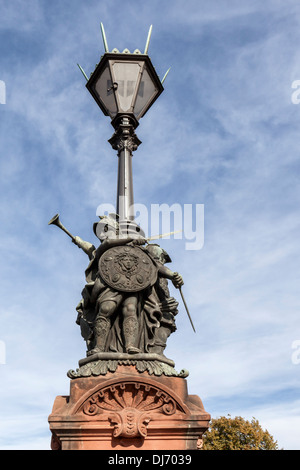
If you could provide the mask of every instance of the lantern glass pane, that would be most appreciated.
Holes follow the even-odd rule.
[[[108,66],[106,66],[98,80],[95,86],[95,90],[107,111],[110,116],[113,117],[117,114],[117,105],[111,77],[110,71]]]
[[[115,92],[119,100],[120,110],[124,112],[128,112],[132,111],[133,101],[134,97],[140,70],[140,66],[138,63],[120,62],[115,62],[112,67],[113,71],[114,79],[118,86]]]
[[[137,118],[141,115],[147,110],[147,106],[151,104],[153,97],[157,94],[158,90],[153,81],[146,67],[145,66],[142,76],[140,84],[134,109],[134,113]]]

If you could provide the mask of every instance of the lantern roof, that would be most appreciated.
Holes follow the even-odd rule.
[[[92,73],[89,79],[79,65],[79,67],[87,80],[86,87],[92,95],[100,108],[105,115],[109,115],[114,123],[119,115],[129,114],[133,119],[136,126],[141,116],[142,118],[154,102],[164,89],[162,84],[168,72],[167,72],[162,81],[158,76],[148,54],[148,50],[152,27],[151,25],[148,35],[144,53],[137,49],[132,53],[126,48],[121,52],[115,48],[110,52],[108,46],[103,26],[101,22],[101,28],[105,52],[101,57],[99,62]]]
[[[160,80],[161,86],[163,84],[171,68],[169,68],[161,81],[155,71],[155,69],[152,64],[148,55],[149,44],[152,32],[152,24],[149,30],[145,47],[144,54],[139,49],[135,49],[132,54],[129,49],[125,48],[121,53],[117,48],[113,48],[111,52],[109,50],[105,32],[104,27],[102,23],[100,23],[101,30],[103,41],[105,52],[105,54],[100,57],[100,63],[96,64],[95,68],[93,72],[92,71],[89,78],[79,63],[77,64],[79,68],[84,76],[88,83],[97,69],[103,58],[109,54],[127,55],[138,56],[143,56],[147,55],[152,68],[157,76],[158,80]]]

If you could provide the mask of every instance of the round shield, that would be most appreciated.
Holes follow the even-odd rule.
[[[154,284],[157,278],[157,269],[150,257],[141,249],[137,247],[125,246],[117,246],[107,250],[101,257],[99,261],[99,271],[102,278],[109,286],[116,290],[124,292],[138,292]]]

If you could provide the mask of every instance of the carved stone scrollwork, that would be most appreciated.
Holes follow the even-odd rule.
[[[87,400],[82,406],[83,413],[89,416],[94,416],[103,412],[103,410],[110,411],[121,411],[128,408],[143,411],[158,411],[168,415],[174,414],[176,410],[183,411],[180,405],[169,395],[164,391],[157,388],[152,385],[135,382],[123,382],[118,384],[108,386],[98,391]]]
[[[153,412],[161,413],[170,416],[178,412],[185,412],[180,404],[164,390],[160,389],[153,385],[139,382],[130,381],[109,385],[96,392],[83,403],[78,411],[90,417],[96,417],[108,411],[108,420],[114,425],[113,436],[130,438],[135,437],[140,437],[145,438],[147,434],[147,427],[150,421]]]
[[[147,435],[147,426],[151,419],[148,415],[137,410],[133,408],[127,408],[118,413],[109,416],[109,420],[111,424],[115,425],[113,433],[113,437],[123,437],[127,438],[140,437],[145,438]]]

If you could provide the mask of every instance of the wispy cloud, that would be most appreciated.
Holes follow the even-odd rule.
[[[184,291],[197,331],[193,333],[181,302],[177,322],[178,330],[169,339],[166,355],[175,360],[177,369],[189,368],[188,388],[190,392],[201,396],[208,411],[220,415],[229,413],[258,418],[284,448],[300,448],[292,428],[299,423],[298,366],[291,363],[292,342],[300,337],[298,325],[299,233],[298,141],[300,108],[291,103],[292,81],[300,78],[298,42],[300,9],[294,2],[202,2],[191,0],[168,3],[154,1],[141,7],[138,1],[114,2],[114,6],[93,1],[88,4],[72,0],[59,5],[37,0],[29,5],[13,0],[3,7],[0,23],[2,77],[6,84],[6,104],[0,107],[1,175],[0,225],[1,277],[1,339],[6,345],[7,365],[0,365],[1,383],[1,448],[49,448],[50,437],[47,422],[55,396],[68,393],[69,382],[65,374],[85,355],[85,346],[75,322],[75,308],[79,300],[88,259],[66,236],[46,223],[56,212],[60,212],[63,223],[75,234],[95,243],[92,227],[99,203],[115,202],[117,182],[117,157],[107,141],[114,130],[86,91],[84,79],[77,68],[78,61],[89,74],[103,52],[99,23],[104,22],[110,48],[143,49],[150,24],[154,25],[150,54],[160,76],[171,66],[163,94],[140,123],[136,133],[143,142],[133,156],[135,201],[148,205],[154,203],[205,204],[205,243],[201,252],[186,251],[183,240],[162,240],[161,244],[171,255],[174,267],[185,279]],[[129,24],[120,21],[126,11]],[[286,410],[289,418],[285,421],[281,410]]]

